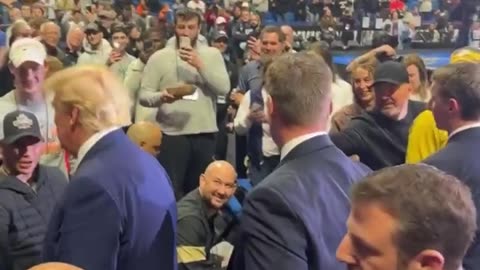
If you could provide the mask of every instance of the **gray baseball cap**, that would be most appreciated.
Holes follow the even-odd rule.
[[[15,143],[19,139],[25,137],[33,137],[41,141],[42,137],[38,121],[35,115],[32,113],[25,111],[16,110],[7,114],[4,118],[3,123],[3,127],[4,137],[2,142],[6,144],[11,144]]]

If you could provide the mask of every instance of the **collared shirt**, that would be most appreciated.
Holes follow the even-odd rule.
[[[120,128],[115,126],[115,127],[108,128],[100,131],[94,134],[88,139],[83,143],[79,149],[77,156],[77,159],[75,163],[72,167],[71,172],[72,176],[74,174],[81,163],[81,162],[90,149],[99,141],[105,136],[111,132]]]
[[[305,134],[303,135],[290,140],[281,148],[281,160],[291,151],[297,146],[306,141],[314,137],[319,136],[327,135],[328,134],[324,131],[320,131],[322,132],[316,132]]]
[[[456,129],[449,134],[448,140],[450,140],[452,136],[453,136],[458,133],[459,133],[468,129],[480,127],[480,122],[476,122],[478,123],[474,123],[466,125],[465,125]]]
[[[245,94],[240,104],[236,115],[234,119],[234,128],[237,134],[242,135],[247,134],[252,124],[252,122],[248,119],[248,115],[250,111],[250,91],[245,93]],[[278,147],[272,139],[270,131],[270,127],[268,123],[262,123],[263,136],[262,137],[262,152],[265,157],[277,156],[279,155],[279,151]],[[262,88],[262,96],[265,104],[267,101],[267,95],[266,91]],[[268,107],[264,106],[264,113],[267,114],[267,108]]]

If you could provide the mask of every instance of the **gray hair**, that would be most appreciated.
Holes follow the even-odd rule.
[[[284,54],[273,61],[266,73],[265,84],[265,88],[275,103],[275,107],[281,116],[286,125],[294,125],[305,126],[317,123],[321,120],[327,123],[330,112],[331,96],[332,74],[328,66],[321,57],[312,54],[302,53]]]

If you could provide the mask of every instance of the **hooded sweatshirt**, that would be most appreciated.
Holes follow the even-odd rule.
[[[102,38],[102,42],[100,46],[95,50],[92,49],[90,44],[85,40],[84,41],[83,48],[84,46],[84,51],[79,57],[77,63],[79,65],[83,65],[87,64],[92,65],[105,65],[107,61],[112,50],[112,48],[108,41]]]
[[[230,82],[223,58],[219,50],[197,42],[195,49],[203,63],[203,68],[199,70],[179,58],[175,37],[168,41],[165,48],[154,53],[150,58],[145,67],[140,90],[140,102],[143,106],[152,107],[158,107],[156,118],[166,135],[181,135],[207,133],[217,132],[216,117],[216,100],[218,95],[226,95],[230,88]],[[160,92],[169,87],[174,87],[184,83],[193,84],[195,88],[195,93],[189,97],[185,97],[170,104],[161,104],[160,99]]]

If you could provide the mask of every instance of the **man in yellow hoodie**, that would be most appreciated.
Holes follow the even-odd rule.
[[[447,142],[448,138],[447,132],[437,128],[432,111],[426,110],[418,115],[414,121],[410,129],[406,154],[406,163],[418,163],[443,148]],[[450,58],[450,63],[458,63],[463,62],[480,63],[480,49],[471,47],[463,47],[453,52]]]

